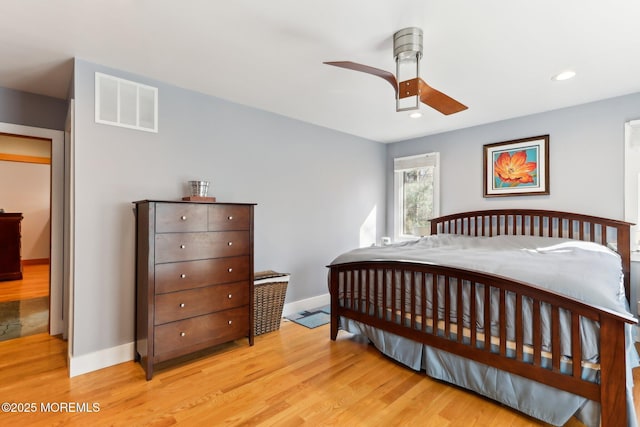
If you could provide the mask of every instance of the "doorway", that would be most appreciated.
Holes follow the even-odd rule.
[[[51,216],[51,140],[8,134],[0,134],[0,183],[0,215],[3,219],[4,226],[0,246],[5,257],[15,258],[17,262],[10,268],[14,270],[0,282],[0,341],[49,331],[50,280]]]
[[[67,330],[64,322],[63,285],[62,274],[64,261],[63,234],[64,152],[64,132],[47,129],[4,123],[0,123],[0,135],[15,137],[14,145],[28,141],[36,141],[45,146],[49,158],[47,162],[49,185],[42,189],[45,193],[45,209],[39,209],[37,214],[30,214],[31,220],[35,216],[42,215],[46,216],[46,232],[41,225],[35,232],[36,236],[29,241],[25,242],[21,252],[25,261],[23,265],[23,277],[21,283],[15,283],[23,294],[19,296],[18,301],[28,300],[48,294],[48,332],[52,335],[66,334]],[[38,161],[48,156],[31,152],[26,153],[22,151],[11,153],[23,162],[5,161],[14,165],[33,164]],[[8,187],[20,187],[20,182],[14,179],[8,182],[4,178],[1,183],[3,191]],[[30,226],[24,218],[21,233],[26,239],[25,233],[31,233]],[[0,282],[0,295],[3,289],[8,293],[10,281]],[[29,184],[21,189],[26,199],[31,197]],[[45,238],[46,249],[42,249],[44,234]],[[48,214],[43,214],[41,211],[48,208]],[[33,307],[23,307],[24,311]]]

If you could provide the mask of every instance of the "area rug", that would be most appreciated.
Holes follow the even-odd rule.
[[[48,331],[49,313],[49,297],[36,298],[18,301],[0,302],[0,341],[11,339],[23,336],[31,335]]]
[[[330,322],[330,305],[325,306],[314,309],[302,311],[285,317],[296,323],[311,329],[324,325]]]

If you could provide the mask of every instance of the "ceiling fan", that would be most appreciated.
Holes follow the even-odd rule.
[[[420,28],[410,27],[396,32],[393,37],[394,45],[394,55],[396,63],[396,75],[387,71],[373,67],[349,61],[323,62],[325,64],[370,74],[383,78],[393,86],[396,97],[396,111],[418,110],[421,102],[446,115],[453,114],[467,109],[468,107],[445,94],[429,86],[420,76],[420,61],[423,49],[423,33]]]

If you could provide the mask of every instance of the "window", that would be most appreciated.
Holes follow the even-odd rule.
[[[625,220],[634,224],[631,229],[631,249],[634,251],[640,251],[640,226],[638,225],[640,216],[640,120],[632,120],[625,123],[625,198]],[[640,254],[632,254],[632,258],[636,257],[640,260]]]
[[[404,240],[419,237],[430,234],[430,220],[439,215],[439,153],[429,153],[420,155],[394,159],[394,232],[395,240]]]

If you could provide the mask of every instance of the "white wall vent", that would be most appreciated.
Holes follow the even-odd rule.
[[[95,77],[95,122],[151,132],[158,132],[158,88],[145,85],[120,78],[96,72]]]

